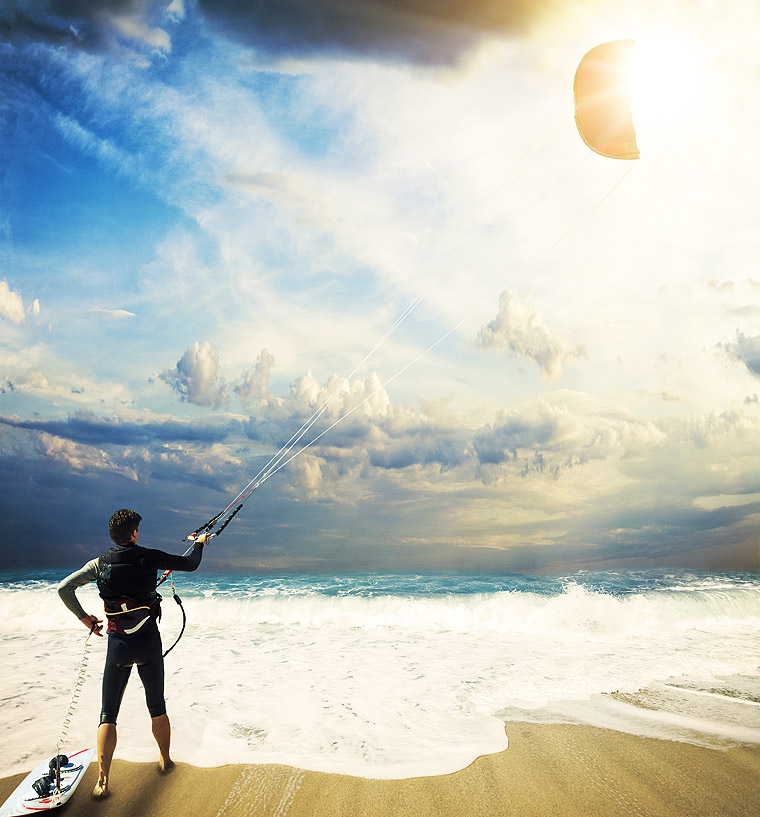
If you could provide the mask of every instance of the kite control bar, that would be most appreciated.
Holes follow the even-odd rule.
[[[207,532],[206,544],[213,538],[221,534],[226,527],[243,506],[241,502],[225,519],[217,531],[212,533],[210,531],[223,515],[225,511],[221,512],[187,536],[186,539],[194,543],[197,537],[202,534]],[[165,570],[162,574],[157,583],[157,587],[167,580],[171,574],[172,570]],[[190,552],[191,548],[188,548],[184,555]]]

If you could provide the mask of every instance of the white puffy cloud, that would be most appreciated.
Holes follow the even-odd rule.
[[[188,348],[177,363],[175,369],[166,369],[158,376],[185,400],[198,405],[218,408],[227,403],[228,399],[223,378],[220,373],[220,361],[216,348],[208,341],[196,342]]]
[[[364,381],[353,381],[334,375],[323,384],[319,383],[310,371],[293,382],[286,396],[270,399],[265,408],[252,414],[248,421],[247,432],[251,438],[263,440],[278,447],[284,445],[296,435],[300,446],[325,438],[321,445],[326,445],[333,449],[350,449],[360,445],[373,434],[373,426],[386,420],[391,400],[375,373]]]
[[[25,322],[25,312],[22,297],[20,293],[10,289],[7,281],[3,280],[0,283],[0,316],[7,318],[18,325]],[[37,302],[37,312],[40,308]]]
[[[552,334],[539,314],[533,310],[528,300],[521,301],[514,292],[508,290],[501,293],[499,301],[499,308],[497,316],[480,330],[476,342],[477,347],[483,349],[495,349],[503,352],[510,357],[522,357],[531,362],[535,362],[547,379],[554,379],[561,374],[563,364],[586,353],[581,346],[573,346]]]
[[[390,404],[390,398],[378,376],[374,371],[365,381],[357,380],[350,382],[345,378],[335,375],[331,376],[322,387],[310,371],[293,384],[285,404],[290,411],[312,410],[316,407],[324,406],[326,416],[334,418],[358,412],[365,417],[383,415],[387,414]]]
[[[232,388],[243,406],[249,406],[252,402],[263,399],[267,392],[269,375],[275,359],[266,348],[261,351],[253,368],[243,373],[240,381]]]
[[[323,475],[319,459],[313,456],[307,454],[294,460],[293,465],[293,471],[298,482],[301,488],[305,490],[308,497],[314,497],[319,494],[323,484]]]
[[[17,291],[12,290],[6,280],[0,280],[0,319],[6,318],[19,325],[25,323],[27,315],[31,315],[37,324],[39,322],[41,311],[39,299],[35,298],[29,306],[25,307],[21,293]]]

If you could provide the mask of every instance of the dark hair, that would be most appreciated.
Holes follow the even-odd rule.
[[[132,532],[137,529],[142,518],[136,511],[128,509],[120,509],[113,514],[109,521],[109,534],[111,538],[117,545],[126,543],[130,540]]]

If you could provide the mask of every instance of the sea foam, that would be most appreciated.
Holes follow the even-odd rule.
[[[168,710],[172,719],[174,754],[178,759],[204,766],[235,762],[279,762],[310,769],[384,778],[446,773],[463,768],[478,756],[507,748],[508,720],[567,720],[698,742],[760,740],[757,643],[760,632],[760,581],[750,574],[596,573],[557,578],[425,576],[261,577],[175,576],[189,621],[183,639],[166,660]],[[53,748],[81,657],[86,631],[60,603],[54,588],[62,573],[29,581],[12,576],[0,585],[0,630],[4,659],[0,723],[0,766],[5,773],[23,770],[33,758]],[[155,753],[137,673],[126,692],[120,717],[118,756],[136,760],[152,759]],[[105,639],[92,637],[88,677],[67,738],[71,746],[91,745],[97,720]],[[166,648],[180,630],[179,609],[167,599],[161,627]],[[738,722],[714,706],[718,694],[746,710]],[[93,585],[78,591],[87,611],[102,610]],[[640,698],[659,688],[659,704]]]

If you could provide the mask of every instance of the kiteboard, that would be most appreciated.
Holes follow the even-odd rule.
[[[60,807],[69,800],[80,782],[94,754],[94,749],[84,749],[67,756],[61,756],[60,777],[59,787],[56,766],[56,757],[45,759],[29,773],[0,808],[0,817],[18,817],[51,810]]]

